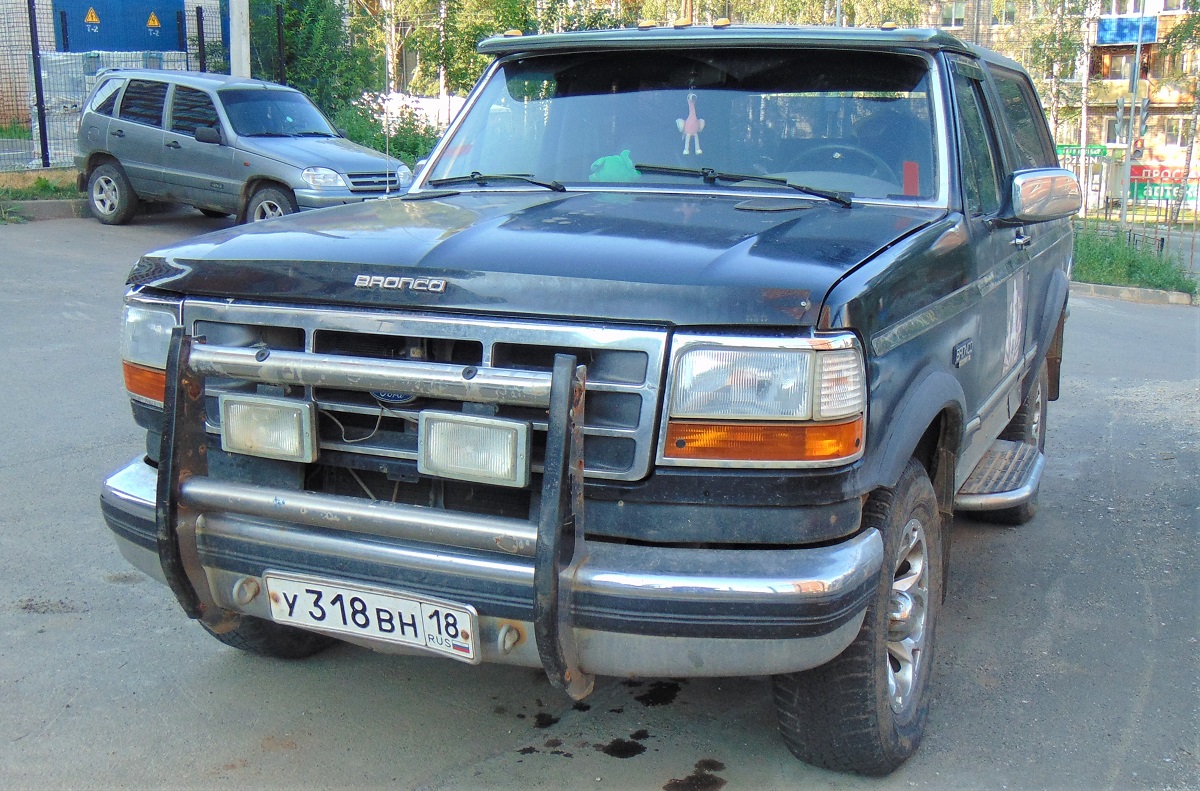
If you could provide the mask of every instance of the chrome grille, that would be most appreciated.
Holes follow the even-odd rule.
[[[216,345],[250,347],[262,344],[273,350],[348,357],[365,360],[417,360],[487,369],[549,373],[555,353],[571,353],[588,369],[585,426],[585,472],[591,477],[618,480],[638,480],[647,474],[652,463],[655,419],[667,337],[665,330],[426,315],[365,310],[319,310],[220,303],[189,299],[184,306],[184,320],[190,331]],[[320,449],[391,459],[416,459],[416,421],[422,408],[459,410],[527,420],[534,429],[534,470],[539,472],[546,427],[546,410],[531,407],[479,404],[423,397],[404,403],[379,399],[369,393],[316,386],[292,386],[290,396],[314,400],[324,416],[320,422]],[[252,392],[257,385],[233,379],[209,380],[206,393],[213,398],[224,392]],[[214,421],[209,430],[220,432]]]
[[[376,192],[399,191],[399,183],[395,172],[384,172],[362,173],[347,173],[351,190],[357,192]]]

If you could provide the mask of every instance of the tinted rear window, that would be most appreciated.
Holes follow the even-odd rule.
[[[142,80],[131,80],[124,93],[121,103],[119,117],[122,119],[155,126],[161,126],[163,110],[167,88],[167,83]]]

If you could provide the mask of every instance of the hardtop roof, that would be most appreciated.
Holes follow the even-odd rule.
[[[295,89],[280,84],[247,77],[236,77],[218,73],[162,69],[128,68],[113,67],[102,70],[98,76],[118,76],[136,79],[150,79],[174,83],[188,87],[212,90],[228,88],[259,88],[271,90],[283,90],[294,91]]]
[[[948,50],[970,55],[980,55],[979,48],[970,46],[952,35],[937,29],[899,28],[895,29],[816,26],[736,26],[714,27],[687,26],[682,27],[624,28],[524,36],[506,35],[487,38],[477,46],[480,53],[499,56],[528,52],[567,50],[720,47],[771,47],[794,46]]]

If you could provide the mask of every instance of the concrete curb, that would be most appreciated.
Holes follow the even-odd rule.
[[[27,221],[59,219],[80,218],[89,216],[86,199],[59,199],[57,200],[38,200],[12,201],[9,206],[11,212]]]
[[[1116,299],[1144,304],[1173,305],[1196,305],[1200,303],[1187,293],[1143,288],[1119,286],[1110,286],[1075,282],[1071,282],[1070,287],[1071,294]]]

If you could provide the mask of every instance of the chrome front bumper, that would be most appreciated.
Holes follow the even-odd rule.
[[[584,559],[560,582],[569,592],[568,618],[581,669],[592,674],[623,676],[711,676],[775,674],[811,668],[831,660],[855,638],[878,579],[883,552],[880,534],[871,528],[842,543],[810,549],[691,549],[588,541]],[[199,559],[217,604],[230,611],[269,619],[269,605],[262,596],[247,598],[246,590],[264,590],[263,575],[268,570],[327,577],[470,604],[479,610],[483,661],[540,667],[534,632],[534,556],[537,534],[523,521],[457,515],[426,508],[192,478],[182,483],[180,501],[202,513],[195,528]],[[138,458],[104,482],[102,511],[123,555],[146,574],[166,582],[156,543],[157,470]],[[372,649],[401,652],[395,645],[364,640]]]

